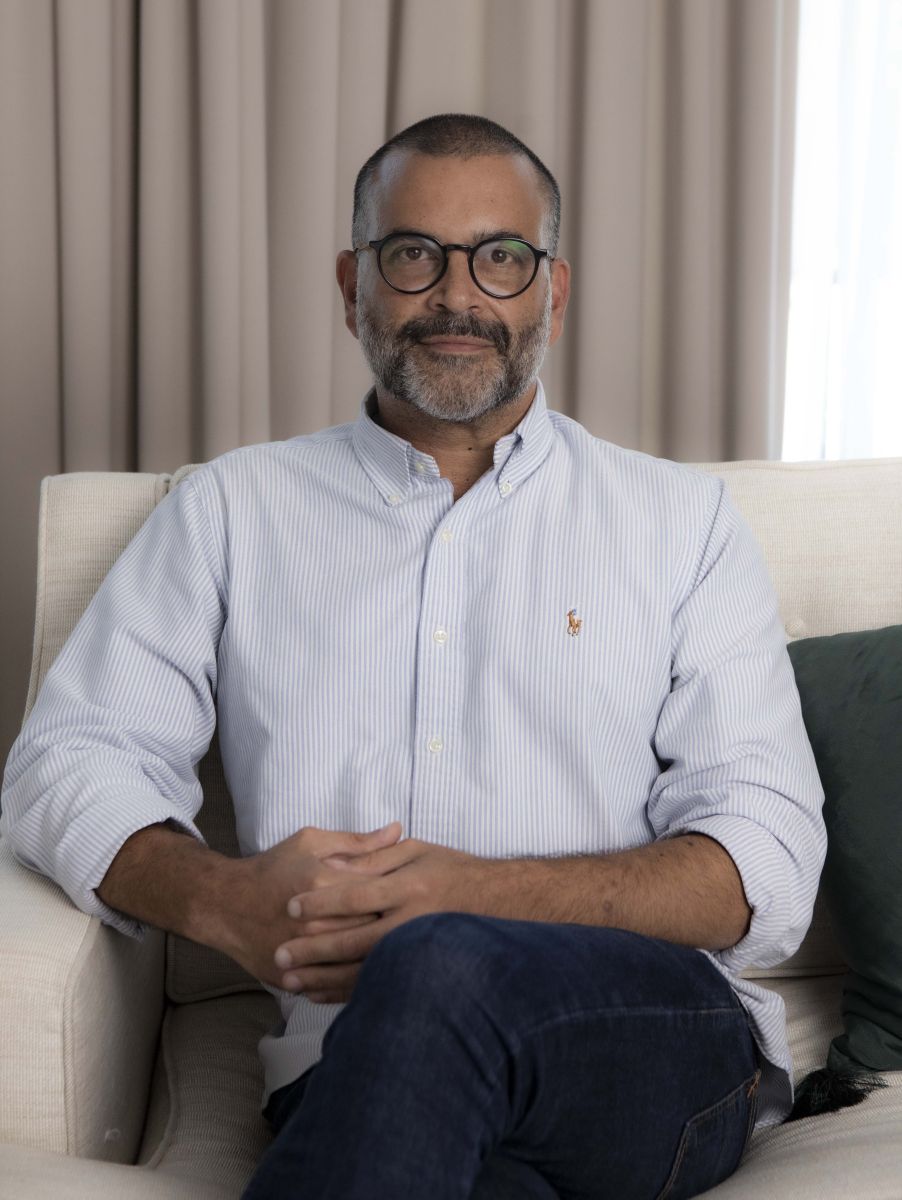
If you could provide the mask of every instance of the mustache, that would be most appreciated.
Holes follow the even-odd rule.
[[[511,341],[511,332],[503,323],[482,321],[471,314],[450,314],[424,318],[412,319],[398,329],[397,336],[411,343],[417,342],[428,337],[442,336],[479,338],[491,342],[501,354],[506,354],[509,349]]]

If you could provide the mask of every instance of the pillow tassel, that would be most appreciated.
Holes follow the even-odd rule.
[[[848,1066],[841,1069],[826,1067],[813,1071],[804,1079],[796,1090],[795,1102],[786,1122],[834,1111],[859,1104],[876,1089],[888,1087],[887,1082],[880,1075],[862,1068]]]

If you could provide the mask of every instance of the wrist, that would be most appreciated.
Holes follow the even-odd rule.
[[[240,945],[239,925],[242,913],[246,913],[252,905],[254,882],[252,878],[254,857],[234,858],[217,854],[216,861],[208,860],[204,865],[206,877],[193,892],[188,914],[189,938],[233,957]]]
[[[529,896],[533,892],[534,872],[540,864],[531,860],[511,858],[491,859],[469,856],[470,860],[465,871],[461,872],[457,890],[460,901],[459,910],[475,914],[496,916],[507,919],[530,919],[526,909]]]

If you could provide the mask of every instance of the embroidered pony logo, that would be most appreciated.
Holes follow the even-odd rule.
[[[568,635],[576,637],[579,633],[583,623],[582,619],[576,618],[576,609],[572,609],[567,613],[568,621]]]

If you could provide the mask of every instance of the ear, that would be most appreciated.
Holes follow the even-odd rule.
[[[336,265],[336,278],[343,298],[346,327],[357,337],[357,320],[356,313],[357,291],[357,258],[352,250],[343,250],[338,255]]]
[[[551,262],[551,281],[552,297],[551,330],[549,345],[554,343],[562,333],[565,313],[570,294],[571,274],[571,268],[568,260],[557,258]]]

